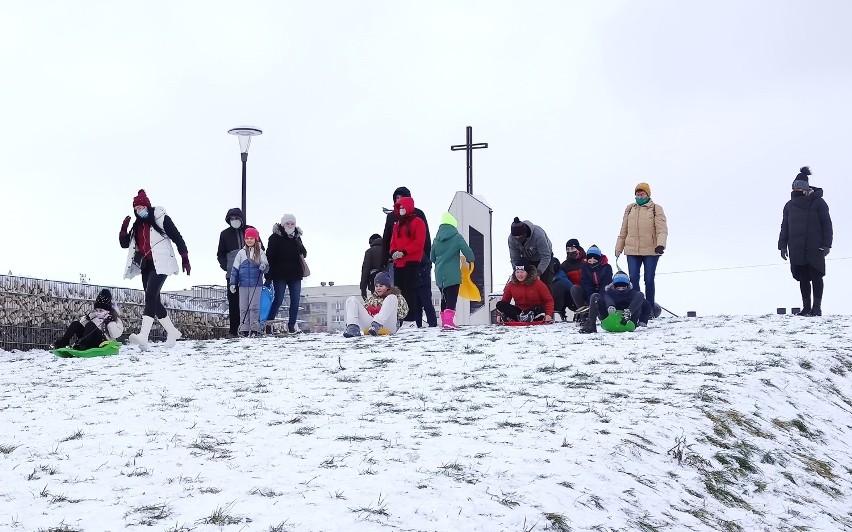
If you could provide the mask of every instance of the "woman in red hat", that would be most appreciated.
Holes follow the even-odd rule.
[[[132,202],[135,219],[130,227],[131,217],[127,215],[120,229],[119,240],[122,248],[128,249],[125,273],[124,277],[130,279],[141,274],[143,289],[145,293],[145,304],[139,333],[130,335],[129,340],[144,349],[148,348],[148,339],[154,319],[156,317],[167,333],[166,347],[172,347],[182,335],[169,318],[160,298],[160,293],[167,276],[180,273],[172,244],[176,244],[178,252],[182,258],[182,269],[189,275],[191,269],[186,245],[180,233],[162,206],[153,207],[144,190],[140,189]]]

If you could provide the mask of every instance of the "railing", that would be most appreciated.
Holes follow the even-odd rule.
[[[20,276],[0,275],[0,350],[46,348],[57,338],[63,334],[68,324],[91,308],[94,300],[104,286],[29,278]],[[220,338],[227,335],[227,301],[222,287],[202,286],[193,288],[192,295],[163,293],[160,298],[173,320],[188,339]],[[113,299],[122,314],[126,333],[139,323],[144,305],[144,290],[116,287],[107,287],[112,293]],[[154,338],[164,338],[164,332],[157,326],[153,332]]]

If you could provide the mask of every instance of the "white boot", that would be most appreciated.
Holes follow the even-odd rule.
[[[155,318],[148,316],[142,316],[142,324],[138,334],[131,334],[128,339],[130,342],[139,346],[141,350],[146,350],[148,347],[148,337]]]
[[[158,319],[161,325],[167,333],[167,338],[164,345],[169,348],[175,346],[177,340],[182,337],[182,333],[176,328],[168,316]]]

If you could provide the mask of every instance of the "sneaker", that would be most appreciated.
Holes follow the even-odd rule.
[[[398,328],[398,331],[409,330],[418,328],[416,323],[413,321],[403,321]],[[381,328],[381,324],[379,327]]]
[[[377,336],[379,335],[379,331],[382,327],[382,326],[379,322],[373,321],[368,331],[371,336]]]
[[[297,323],[291,326],[289,324],[287,330],[288,334],[298,334],[302,332],[299,327]]]
[[[519,313],[518,321],[521,322],[532,322],[533,320],[533,313],[528,311],[524,312]]]
[[[647,322],[646,322],[641,321],[637,323],[638,328],[639,327],[647,327]]]
[[[629,310],[630,309],[626,309],[622,311],[622,316],[620,322],[622,326],[627,325],[628,321],[630,321],[631,314]]]
[[[546,317],[546,314],[543,312],[541,312],[533,316],[533,319],[530,321],[544,321]]]
[[[554,312],[553,318],[553,322],[555,323],[559,323],[564,321],[561,315],[562,314],[558,312]]]
[[[597,333],[596,323],[589,324],[587,323],[581,326],[579,330],[580,335],[581,334],[586,334]]]
[[[359,326],[356,324],[348,324],[343,334],[344,337],[349,338],[359,336],[361,336],[361,332]]]

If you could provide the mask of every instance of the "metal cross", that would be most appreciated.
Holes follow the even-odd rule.
[[[467,193],[472,194],[473,192],[472,158],[472,150],[477,149],[488,148],[488,143],[472,143],[472,126],[466,126],[466,144],[450,146],[452,151],[466,150],[467,168]]]

